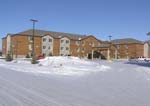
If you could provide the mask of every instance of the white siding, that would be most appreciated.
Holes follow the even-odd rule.
[[[144,57],[148,58],[149,51],[149,47],[148,43],[145,43],[144,46]]]
[[[49,56],[50,53],[53,54],[53,45],[54,41],[53,37],[52,37],[48,35],[43,37],[42,36],[42,54],[46,54],[44,55]],[[44,42],[43,40],[44,38],[45,40]],[[50,41],[49,42],[49,40],[50,40]],[[43,47],[44,47],[44,48],[43,49]]]
[[[65,56],[70,55],[70,39],[66,38],[68,37],[64,37],[60,39],[60,55]],[[63,42],[62,43],[62,41],[63,41]]]
[[[9,34],[7,37],[7,45],[6,52],[7,54],[10,53],[11,49],[11,36]]]

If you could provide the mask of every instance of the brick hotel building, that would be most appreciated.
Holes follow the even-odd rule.
[[[36,56],[42,55],[49,56],[49,55],[56,56],[65,56],[69,55],[78,57],[83,58],[95,58],[102,57],[107,59],[112,58],[125,58],[143,56],[144,54],[144,43],[140,41],[133,39],[129,38],[125,39],[119,39],[113,40],[110,42],[102,41],[91,35],[87,36],[85,35],[73,34],[58,32],[39,30],[35,30],[34,39],[34,49]],[[32,51],[32,30],[25,30],[27,31],[20,32],[16,34],[7,34],[7,36],[3,38],[2,39],[2,52],[3,56],[5,56],[9,53],[10,54],[15,58],[26,57],[27,54],[31,55]]]

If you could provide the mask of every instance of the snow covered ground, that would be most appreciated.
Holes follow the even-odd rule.
[[[0,60],[0,106],[149,106],[150,102],[149,100],[150,96],[150,68],[148,65],[144,66],[137,64],[131,64],[126,61],[116,61],[112,62],[102,61],[93,62],[85,60],[81,60],[77,58],[73,57],[67,58],[69,57],[52,57],[41,60],[39,64],[35,65],[30,64],[30,61],[26,60],[27,61],[21,60],[10,62],[5,62],[4,60]]]

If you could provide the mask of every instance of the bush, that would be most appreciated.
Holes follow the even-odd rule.
[[[27,53],[26,58],[30,58],[30,55],[28,54]]]
[[[6,59],[6,61],[12,61],[12,58],[10,54],[7,54]]]

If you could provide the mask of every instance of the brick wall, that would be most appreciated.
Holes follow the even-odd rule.
[[[3,38],[2,41],[2,55],[5,56],[6,55],[6,51],[7,45],[6,38]]]

